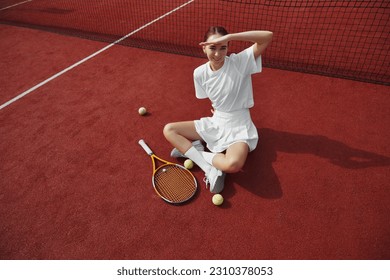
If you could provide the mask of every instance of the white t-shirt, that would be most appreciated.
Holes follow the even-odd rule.
[[[253,46],[248,48],[237,54],[233,54],[225,57],[224,65],[218,71],[212,71],[210,65],[210,61],[198,67],[194,71],[194,80],[196,96],[199,99],[208,98],[211,100],[213,108],[222,112],[228,112],[253,107],[254,104],[251,74],[262,72],[261,55],[255,60],[253,52]]]

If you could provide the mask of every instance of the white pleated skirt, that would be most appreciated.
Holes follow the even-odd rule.
[[[212,117],[205,117],[194,121],[197,133],[199,134],[206,143],[209,150],[216,153],[225,151],[231,145],[238,142],[244,142],[248,144],[250,152],[256,148],[258,141],[258,133],[256,128],[252,121],[249,109],[243,109],[231,112],[225,112],[215,111]]]

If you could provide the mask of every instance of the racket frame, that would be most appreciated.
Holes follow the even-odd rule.
[[[170,162],[159,157],[153,153],[153,152],[143,139],[141,139],[138,143],[145,151],[151,158],[153,167],[152,182],[153,187],[157,195],[165,201],[172,204],[178,204],[183,203],[191,199],[195,194],[198,188],[196,179],[192,173],[187,169],[183,166],[175,163]],[[162,169],[168,166],[175,166],[185,171],[191,176],[194,182],[195,188],[191,196],[184,200],[178,201],[179,202],[169,200],[160,193],[155,184],[155,176],[160,169]],[[157,161],[161,162],[163,164],[161,165],[157,166]]]

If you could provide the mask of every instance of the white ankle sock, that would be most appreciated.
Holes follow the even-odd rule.
[[[211,168],[211,165],[204,159],[202,155],[196,148],[192,146],[184,155],[193,161],[207,174],[208,174]]]

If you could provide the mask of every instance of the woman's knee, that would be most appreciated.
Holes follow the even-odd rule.
[[[237,158],[230,158],[227,163],[227,168],[226,172],[231,173],[236,173],[240,171],[243,168],[245,161],[242,160]]]
[[[163,131],[164,136],[168,139],[169,139],[176,136],[181,136],[187,139],[192,140],[196,140],[200,139],[200,137],[197,133],[193,121],[186,121],[184,122],[179,122],[169,123],[164,126]]]
[[[165,125],[163,129],[163,133],[166,138],[169,138],[171,135],[176,133],[175,131],[175,127],[174,123],[169,123]]]
[[[239,142],[229,147],[226,153],[225,157],[226,163],[225,161],[226,172],[233,173],[239,172],[244,166],[249,150],[248,146],[247,144],[243,142]]]

